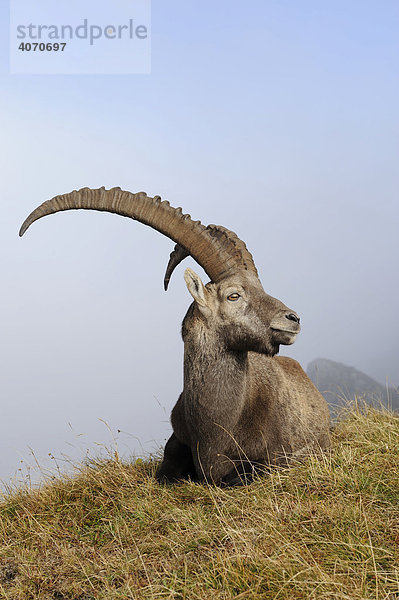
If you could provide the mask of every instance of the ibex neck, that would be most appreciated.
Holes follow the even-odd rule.
[[[194,418],[198,409],[198,418],[204,425],[204,421],[209,421],[213,424],[222,423],[225,428],[232,431],[242,411],[244,403],[248,357],[248,353],[230,352],[222,349],[218,340],[209,339],[206,334],[198,339],[185,339],[184,371],[184,391],[186,403],[190,406],[190,416]]]

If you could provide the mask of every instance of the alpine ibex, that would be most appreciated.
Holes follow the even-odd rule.
[[[290,458],[301,458],[311,451],[329,447],[329,412],[325,401],[297,362],[289,358],[277,356],[280,344],[292,344],[300,330],[299,318],[295,312],[264,292],[252,256],[236,234],[221,226],[210,225],[206,227],[159,197],[150,198],[143,192],[135,194],[115,188],[109,190],[84,188],[49,200],[34,210],[21,226],[20,235],[37,219],[49,214],[70,209],[90,209],[106,211],[129,217],[152,227],[177,243],[171,254],[164,281],[166,291],[173,269],[189,254],[203,267],[212,282],[204,285],[198,275],[188,268],[184,276],[189,291],[194,299],[183,321],[182,332],[184,343],[184,388],[171,414],[173,432],[165,447],[163,461],[156,475],[160,482],[170,482],[189,477],[199,480],[205,479],[221,484],[233,484],[250,480],[255,469],[273,465],[286,464]]]

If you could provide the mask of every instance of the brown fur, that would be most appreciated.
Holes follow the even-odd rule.
[[[164,460],[156,475],[160,482],[170,482],[186,477],[218,483],[234,484],[250,481],[254,470],[268,466],[286,464],[291,459],[300,459],[310,451],[324,449],[329,446],[329,412],[325,401],[297,362],[289,358],[276,356],[280,343],[292,343],[300,325],[291,319],[297,316],[279,301],[267,295],[255,275],[242,272],[217,284],[212,283],[204,287],[198,275],[187,269],[186,282],[194,300],[183,322],[182,333],[185,346],[184,361],[184,389],[173,410],[171,419],[174,432],[165,448]],[[232,302],[227,299],[236,290],[240,297],[239,301]]]

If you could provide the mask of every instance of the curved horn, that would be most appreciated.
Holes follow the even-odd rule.
[[[152,227],[176,242],[202,266],[212,281],[218,281],[242,268],[246,268],[244,264],[239,265],[239,257],[238,246],[244,243],[236,237],[231,239],[227,236],[213,233],[198,221],[193,221],[189,215],[184,215],[181,208],[174,208],[166,201],[161,201],[160,196],[148,197],[143,191],[136,194],[116,188],[107,190],[103,187],[99,189],[86,188],[66,194],[57,196],[43,203],[28,216],[21,227],[19,234],[21,237],[31,224],[41,217],[64,210],[77,209],[90,209],[110,212],[131,218]],[[220,231],[228,231],[219,227]]]
[[[166,270],[164,278],[164,287],[165,291],[167,291],[171,276],[174,270],[185,258],[189,256],[189,252],[184,248],[178,244],[176,244],[173,251],[171,252],[168,264]]]
[[[228,239],[234,245],[235,249],[234,255],[237,263],[238,268],[242,268],[246,270],[251,270],[258,278],[258,273],[251,254],[248,250],[244,242],[233,232],[222,226],[217,226],[212,224],[207,226],[206,231],[210,234],[212,238],[220,240],[223,238]],[[183,247],[177,244],[170,255],[170,258],[166,270],[164,280],[164,289],[167,290],[171,276],[174,270],[186,257],[190,255]]]

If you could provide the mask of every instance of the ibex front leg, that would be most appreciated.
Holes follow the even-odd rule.
[[[191,478],[194,481],[197,477],[190,447],[180,442],[174,433],[173,433],[166,444],[164,451],[164,457],[161,465],[156,473],[156,477],[159,483],[167,484],[174,483],[179,480]]]

